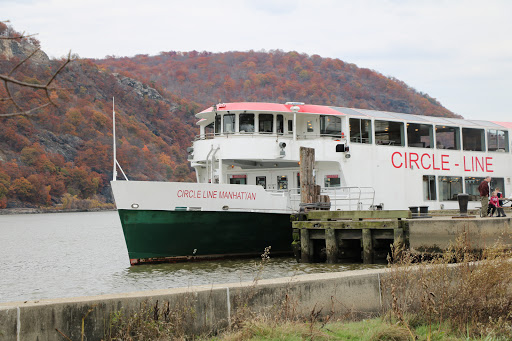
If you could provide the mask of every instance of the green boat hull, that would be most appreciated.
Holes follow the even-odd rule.
[[[257,255],[263,253],[265,247],[271,246],[271,253],[291,253],[292,232],[289,214],[241,212],[194,211],[122,210],[118,209],[131,264],[194,260],[206,258],[218,258],[232,256]]]

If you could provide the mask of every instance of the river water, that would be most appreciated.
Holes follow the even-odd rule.
[[[359,264],[299,264],[292,258],[272,258],[262,267],[260,259],[229,260],[187,263],[130,266],[127,250],[117,212],[103,212],[0,215],[0,302],[20,301],[117,293],[219,283],[252,281],[257,277],[263,279],[298,275],[308,273],[344,271],[363,268],[382,267],[382,265],[366,266]]]

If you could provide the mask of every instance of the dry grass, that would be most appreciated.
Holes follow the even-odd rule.
[[[427,340],[432,334],[432,326],[448,324],[452,330],[467,337],[493,336],[507,338],[512,338],[512,272],[511,253],[499,243],[479,253],[473,253],[465,235],[462,235],[447,251],[437,257],[419,260],[406,250],[395,248],[393,257],[394,262],[390,267],[389,277],[383,280],[383,287],[392,300],[388,316],[394,318],[403,326],[410,330],[412,325],[424,324],[429,327]]]
[[[341,302],[332,301],[332,307],[312,307],[308,316],[298,313],[300,298],[291,290],[264,311],[255,311],[253,301],[259,294],[257,285],[266,262],[269,257],[269,248],[263,255],[252,285],[240,289],[232,298],[232,315],[227,329],[218,331],[218,337],[204,336],[200,339],[215,340],[363,340],[371,341],[384,340],[512,340],[512,271],[511,252],[498,244],[479,253],[472,253],[466,238],[463,234],[446,252],[435,257],[419,257],[398,246],[394,248],[388,275],[382,279],[384,302],[390,302],[381,318],[352,323],[346,323],[357,316],[356,312],[341,308]],[[153,306],[142,305],[140,311],[130,315],[119,312],[111,317],[107,340],[161,340],[192,339],[197,337],[190,333],[190,326],[196,316],[191,308],[193,297],[188,297],[171,306],[167,303]]]

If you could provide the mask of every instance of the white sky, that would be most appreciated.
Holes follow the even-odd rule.
[[[419,91],[424,92],[437,99],[447,108],[467,118],[501,121],[512,121],[512,110],[510,104],[512,85],[512,0],[324,0],[145,0],[0,0],[1,20],[10,20],[15,30],[38,34],[43,50],[53,57],[62,57],[70,50],[82,57],[102,58],[107,55],[132,56],[139,54],[155,55],[162,51],[209,51],[213,52],[282,49],[340,59],[402,80]]]

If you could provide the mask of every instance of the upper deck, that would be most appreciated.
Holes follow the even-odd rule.
[[[195,115],[199,118],[200,134],[195,138],[200,140],[231,135],[248,136],[260,135],[265,136],[274,135],[278,137],[298,139],[312,139],[329,137],[347,139],[347,142],[383,145],[475,151],[491,151],[510,152],[509,137],[509,130],[512,130],[512,122],[501,122],[440,117],[340,107],[312,105],[294,102],[285,104],[265,103],[234,103],[218,104]]]

